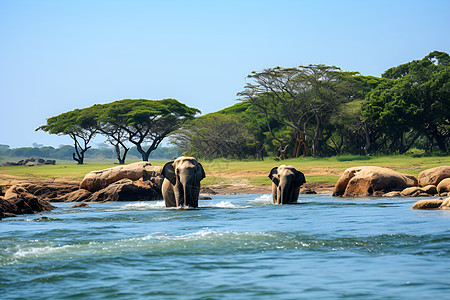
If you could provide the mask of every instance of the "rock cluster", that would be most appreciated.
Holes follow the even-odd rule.
[[[433,168],[421,172],[418,177],[419,182],[419,186],[423,189],[427,187],[434,186],[436,187],[436,193],[440,196],[450,196],[450,166],[441,166]]]
[[[437,194],[443,196],[450,194],[450,166],[442,166],[426,170],[420,173],[417,180],[413,175],[405,174],[386,168],[371,166],[364,166],[346,169],[337,182],[333,191],[333,196],[355,197],[376,196],[393,197],[406,196],[410,197],[419,196],[432,196]]]
[[[59,202],[63,201],[65,195],[78,189],[78,184],[75,182],[65,181],[49,180],[33,181],[35,182],[19,181],[12,180],[10,181],[2,181],[0,188],[0,195],[7,199],[14,198],[14,197],[18,198],[25,197],[29,195],[32,195],[42,200],[47,201]]]
[[[45,200],[39,198],[29,193],[25,190],[21,190],[19,194],[11,193],[0,198],[0,219],[7,217],[13,217],[17,215],[26,214],[31,214],[43,211],[50,211],[55,207]]]
[[[31,157],[26,159],[18,161],[17,163],[11,162],[7,162],[1,165],[0,166],[0,167],[11,166],[27,166],[46,165],[55,165],[56,161],[57,160],[47,160],[40,158],[35,157]]]
[[[30,214],[45,211],[50,211],[55,207],[48,202],[51,201],[62,201],[61,199],[67,194],[77,189],[78,185],[73,182],[60,182],[53,180],[45,180],[38,182],[31,182],[12,180],[2,180],[0,187],[0,219],[4,217],[13,217],[22,214]]]
[[[440,196],[446,196],[449,198],[443,199],[433,199],[421,200],[415,203],[412,208],[415,209],[423,209],[427,210],[436,209],[450,209],[450,189],[450,166],[442,166],[422,171],[418,176],[420,189],[426,189],[427,187],[433,189],[434,193]],[[420,196],[424,194],[419,194]]]
[[[418,179],[419,186],[423,186],[432,185],[438,186],[439,184],[443,179],[450,178],[450,166],[440,166],[434,168],[428,169],[423,171],[419,174]]]
[[[30,182],[25,180],[3,179],[0,185],[0,218],[49,210],[55,208],[48,202],[98,202],[121,201],[135,201],[158,200],[162,200],[161,187],[163,179],[161,172],[162,167],[155,167],[147,162],[139,162],[131,164],[88,173],[81,183],[76,182],[52,180],[42,180]]]
[[[355,197],[374,196],[381,196],[386,193],[394,191],[401,191],[408,187],[417,186],[417,180],[414,176],[397,172],[391,169],[373,166],[364,166],[360,167],[355,167],[345,170],[343,174],[337,182],[333,191],[333,196]]]
[[[148,162],[137,162],[127,165],[120,166],[98,171],[93,171],[87,174],[82,181],[79,189],[66,195],[63,200],[67,202],[99,202],[122,201],[137,201],[158,200],[162,200],[161,187],[163,179],[161,173],[162,167],[153,166]]]
[[[445,199],[433,199],[421,200],[415,203],[412,208],[414,209],[431,210],[441,209],[444,210],[449,210],[450,208],[450,197],[449,197]]]

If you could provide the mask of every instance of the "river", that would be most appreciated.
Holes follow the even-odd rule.
[[[73,203],[54,203],[58,208],[50,212],[4,219],[0,223],[0,299],[292,299],[450,299],[450,210],[420,211],[410,209],[417,198],[375,198],[357,199],[333,198],[328,195],[301,195],[298,205],[272,205],[271,195],[214,195],[211,200],[199,201],[200,208],[195,210],[166,209],[162,201],[138,202],[93,203],[87,208],[70,208]]]

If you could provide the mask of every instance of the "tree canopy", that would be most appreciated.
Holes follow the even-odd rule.
[[[97,127],[96,116],[91,110],[81,109],[76,109],[47,119],[47,124],[39,127],[35,130],[41,130],[51,133],[49,134],[68,135],[74,142],[74,149],[73,158],[79,165],[84,163],[85,152],[90,148],[89,144],[92,139],[97,133]]]
[[[102,134],[115,147],[119,162],[124,164],[126,154],[130,147],[126,145],[129,142],[135,145],[143,160],[147,161],[150,153],[158,147],[165,137],[177,129],[188,120],[192,119],[200,111],[183,104],[174,99],[153,100],[139,99],[125,99],[106,104],[98,105],[61,114],[47,119],[47,124],[36,129],[46,131],[52,134],[67,134],[74,140],[75,146],[74,158],[79,163],[83,163],[84,153],[90,148],[89,143],[95,134]]]
[[[81,164],[90,142],[95,134],[103,135],[115,149],[119,162],[124,163],[128,152],[133,145],[145,161],[166,137],[173,134],[171,141],[189,154],[203,158],[225,157],[230,158],[262,158],[271,154],[280,158],[304,156],[325,156],[347,154],[368,155],[380,153],[387,154],[400,154],[411,151],[448,153],[450,144],[450,57],[447,53],[435,51],[422,58],[388,69],[379,77],[361,75],[357,72],[346,72],[335,66],[313,65],[286,68],[276,67],[252,72],[248,77],[249,81],[238,95],[240,102],[223,110],[203,116],[195,117],[199,110],[187,106],[173,99],[166,99],[157,101],[142,99],[126,99],[64,113],[48,119],[47,124],[37,128],[53,134],[67,134],[74,140],[75,150],[72,157]]]
[[[209,114],[207,118],[189,123],[184,129],[184,136],[189,142],[179,144],[188,153],[202,153],[225,157],[237,157],[238,155],[225,149],[226,145],[217,141],[211,144],[220,150],[214,150],[208,145],[199,143],[202,135],[213,137],[223,136],[223,125],[233,128],[232,122],[240,122],[240,127],[248,132],[245,138],[246,142],[240,144],[240,157],[260,157],[273,154],[281,159],[288,157],[296,157],[300,155],[326,156],[348,154],[367,155],[380,153],[387,154],[400,154],[409,151],[448,153],[449,145],[450,88],[449,77],[449,68],[450,60],[448,54],[434,51],[421,60],[414,61],[386,70],[382,77],[364,76],[354,72],[345,72],[334,66],[312,65],[293,68],[272,68],[253,72],[248,76],[249,82],[238,95],[241,102],[215,113]],[[227,120],[219,115],[235,116]]]
[[[112,136],[114,140],[118,142],[127,140],[136,146],[144,161],[148,161],[149,154],[155,150],[168,135],[179,128],[188,120],[192,119],[200,110],[189,107],[181,103],[174,99],[167,99],[156,101],[141,99],[133,100],[129,99],[125,99],[110,103],[102,107],[102,112],[98,118],[98,124],[99,128],[103,128],[107,135]],[[144,144],[149,144],[146,150]]]
[[[428,140],[426,148],[432,149],[433,145],[437,145],[440,151],[445,153],[448,149],[450,136],[450,56],[446,53],[435,51],[420,60],[416,60],[387,70],[382,76],[388,80],[372,91],[368,96],[364,104],[364,115],[378,124],[390,142],[388,145],[390,152],[398,152],[402,153],[409,149],[421,135],[425,135]]]
[[[267,120],[272,119],[292,129],[295,135],[295,143],[293,156],[297,156],[301,153],[305,156],[310,155],[317,156],[323,145],[323,133],[328,124],[331,115],[335,112],[335,108],[343,103],[354,100],[358,96],[357,81],[353,78],[356,73],[352,72],[344,72],[335,66],[315,65],[310,65],[293,68],[282,68],[278,67],[257,72],[253,72],[248,76],[253,82],[246,85],[244,91],[238,94],[241,100],[249,102],[262,113],[264,114]],[[282,148],[283,141],[274,134],[269,125],[269,129]]]
[[[187,124],[170,138],[170,142],[185,149],[187,154],[201,158],[211,159],[225,157],[242,159],[247,156],[249,150],[247,148],[254,138],[245,121],[241,118],[235,115],[215,114],[212,114],[197,118]]]

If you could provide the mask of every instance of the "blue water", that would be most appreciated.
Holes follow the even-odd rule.
[[[0,220],[0,299],[285,299],[450,299],[450,211],[417,211],[410,208],[417,198],[341,199],[323,195],[301,195],[301,204],[280,206],[272,205],[271,195],[217,195],[210,201],[201,201],[197,210],[165,209],[163,202],[127,202],[90,204],[90,208],[69,208],[74,203],[55,203],[58,208],[50,212]]]

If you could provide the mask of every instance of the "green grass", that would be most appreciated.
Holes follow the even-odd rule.
[[[353,155],[343,155],[341,156],[337,156],[336,159],[338,161],[362,161],[369,160],[373,157],[369,156]]]
[[[444,165],[450,165],[450,156],[415,157],[404,155],[396,156],[377,156],[369,157],[351,156],[323,158],[298,158],[279,161],[272,159],[243,161],[220,159],[209,161],[200,161],[204,167],[207,177],[201,183],[205,185],[218,184],[226,185],[245,180],[248,182],[260,185],[270,185],[271,183],[267,176],[272,168],[283,164],[292,165],[304,173],[308,182],[335,183],[344,170],[350,167],[371,165],[390,168],[400,172],[417,176],[422,170]],[[28,167],[22,166],[0,167],[0,175],[5,174],[29,178],[37,177],[56,178],[65,178],[71,180],[81,180],[87,172],[118,166],[113,162],[93,162],[89,161],[85,164],[79,166],[74,162],[58,162],[54,165]],[[167,160],[150,160],[154,166],[162,166]],[[233,176],[229,175],[234,172]]]
[[[201,184],[204,185],[220,185],[225,186],[230,185],[234,182],[236,178],[231,179],[231,178],[224,177],[218,176],[209,176],[207,175],[205,179],[202,180]]]
[[[337,175],[305,175],[305,178],[307,182],[322,183],[331,183],[335,184],[339,178],[341,176]]]
[[[37,178],[41,177],[48,178],[64,178],[70,180],[82,180],[86,174],[92,171],[114,167],[119,165],[112,162],[88,162],[82,165],[76,164],[78,163],[66,162],[57,163],[54,165],[47,165],[28,167],[30,166],[18,166],[0,167],[0,174],[4,174],[27,178]],[[166,161],[152,161],[152,165],[161,165]]]
[[[309,171],[315,171],[312,173],[321,173],[322,169],[324,174],[330,173],[325,170],[332,171],[336,173],[341,172],[350,167],[371,165],[390,168],[410,174],[415,175],[426,169],[443,165],[450,165],[450,156],[415,157],[404,155],[397,155],[393,156],[375,156],[371,157],[363,156],[345,157],[315,158],[308,157],[302,158],[289,159],[282,161],[277,161],[273,159],[266,159],[263,161],[248,161],[226,160],[223,159],[210,161],[201,161],[206,171],[223,172],[223,173],[240,171],[241,170],[266,171],[269,173],[270,169],[281,164],[292,165],[306,174]]]
[[[249,179],[249,182],[256,185],[272,185],[272,182],[268,176],[254,176]]]
[[[75,163],[58,163],[55,165],[46,165],[29,167],[27,166],[17,166],[3,167],[0,169],[0,173],[21,177],[30,178],[36,177],[57,178],[64,178],[72,180],[81,180],[85,174],[91,171],[104,169],[115,166],[113,163],[94,163],[79,165]]]

